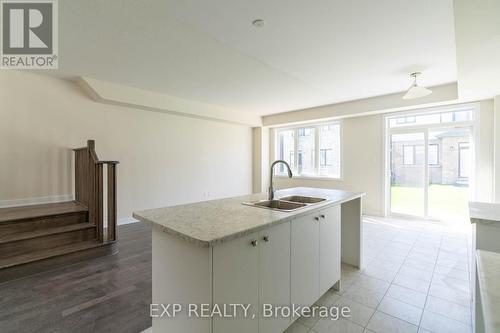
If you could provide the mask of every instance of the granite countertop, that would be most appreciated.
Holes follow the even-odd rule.
[[[469,207],[471,223],[475,223],[489,221],[500,222],[500,204],[496,203],[474,202],[469,202]]]
[[[302,187],[276,191],[276,198],[292,195],[297,195],[326,198],[327,201],[305,207],[292,212],[285,212],[243,205],[242,202],[250,202],[267,199],[267,195],[263,193],[195,203],[134,212],[133,217],[143,222],[150,223],[154,228],[201,246],[210,246],[246,235],[306,214],[312,211],[328,206],[342,203],[365,195],[365,193]]]
[[[500,318],[498,314],[500,314],[500,253],[491,252],[482,250],[478,250],[476,255],[477,259],[477,275],[484,322],[485,332],[500,332]]]

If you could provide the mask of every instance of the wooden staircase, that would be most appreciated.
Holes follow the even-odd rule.
[[[84,260],[110,254],[117,253],[116,234],[116,171],[117,161],[99,161],[94,149],[94,141],[89,140],[87,147],[75,149],[75,201],[48,204],[6,208],[0,209],[0,283]],[[104,167],[107,167],[107,220],[103,219],[104,195],[103,177]]]

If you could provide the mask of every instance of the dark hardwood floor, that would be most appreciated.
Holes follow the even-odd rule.
[[[110,333],[137,333],[150,327],[149,306],[151,302],[151,228],[142,223],[135,223],[121,226],[117,228],[119,252],[117,255],[93,259],[62,268],[21,279],[0,284],[0,332],[42,333],[46,332],[55,333],[103,332]]]

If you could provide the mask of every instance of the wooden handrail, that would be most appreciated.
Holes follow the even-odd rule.
[[[101,164],[119,164],[119,161],[99,161],[96,163]]]
[[[89,211],[89,221],[97,226],[97,239],[101,242],[116,241],[116,235],[117,214],[116,181],[116,165],[120,162],[116,161],[100,161],[95,151],[95,140],[88,140],[87,147],[78,148],[74,149],[75,155],[75,200],[87,206]],[[104,200],[104,167],[106,164],[108,177],[107,184],[107,221],[103,220]],[[105,235],[105,223],[106,222],[107,232]]]

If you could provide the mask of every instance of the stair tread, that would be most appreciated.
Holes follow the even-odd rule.
[[[40,260],[52,258],[58,256],[76,252],[84,250],[98,247],[107,245],[114,242],[101,243],[96,240],[90,241],[84,241],[80,242],[56,247],[44,250],[38,251],[36,253],[32,253],[24,254],[4,259],[0,259],[0,269],[3,269],[23,264],[34,262]]]
[[[48,216],[52,216],[64,214],[84,212],[88,211],[87,207],[75,201],[70,201],[66,202],[54,203],[47,204],[23,206],[4,208],[0,208],[0,223],[26,219],[43,217]]]
[[[0,244],[16,241],[18,241],[51,235],[74,231],[87,229],[96,227],[94,226],[96,225],[86,222],[82,223],[77,223],[63,226],[55,227],[50,227],[38,230],[22,232],[15,233],[2,236],[0,234]]]

